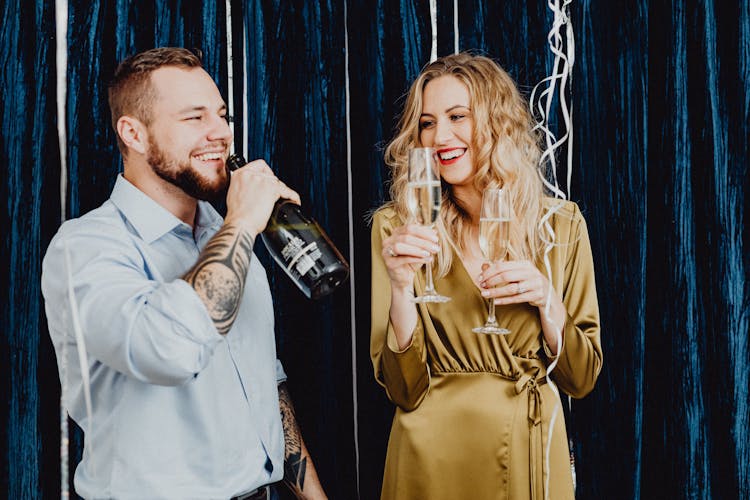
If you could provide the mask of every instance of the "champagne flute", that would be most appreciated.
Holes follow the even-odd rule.
[[[413,222],[432,227],[439,216],[441,200],[441,188],[439,172],[437,168],[436,155],[434,148],[420,147],[409,150],[407,196],[407,204]],[[413,301],[419,303],[443,303],[452,299],[438,293],[435,289],[433,284],[432,263],[428,262],[426,266],[426,286],[423,294],[415,297]]]
[[[483,191],[480,218],[479,245],[484,258],[490,263],[496,262],[505,259],[508,253],[511,213],[510,201],[507,190],[497,188],[489,188]],[[488,318],[483,326],[473,328],[472,332],[487,334],[507,334],[511,331],[498,325],[495,313],[495,306],[494,299],[490,297],[489,302]]]

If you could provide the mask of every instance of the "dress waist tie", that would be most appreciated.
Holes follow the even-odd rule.
[[[541,418],[541,394],[538,387],[548,382],[545,376],[537,380],[537,372],[532,375],[526,373],[518,379],[515,385],[516,394],[520,395],[526,389],[528,397],[529,452],[530,500],[541,500],[545,499],[544,490],[544,457]]]

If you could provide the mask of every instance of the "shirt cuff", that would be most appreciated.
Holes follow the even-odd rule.
[[[545,339],[543,337],[542,341],[543,347],[545,353],[548,358],[549,359],[553,360],[559,357],[560,352],[556,355],[551,352],[551,349]]]
[[[389,320],[386,336],[387,347],[395,354],[403,354],[410,350],[415,344],[415,340],[419,335],[420,341],[423,336],[423,329],[421,323],[418,321],[413,331],[409,344],[402,349],[398,347],[398,342],[396,337],[395,330],[392,324]]]
[[[164,312],[172,320],[175,333],[196,343],[213,347],[225,339],[218,331],[204,304],[193,287],[183,280],[179,279],[171,283],[169,292],[159,296],[157,307]]]
[[[281,384],[287,380],[287,376],[283,367],[282,363],[277,358],[276,363],[276,373],[277,385]]]

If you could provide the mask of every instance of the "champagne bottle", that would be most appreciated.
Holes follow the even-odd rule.
[[[323,230],[315,220],[305,215],[297,204],[281,197],[276,203],[269,218],[267,226],[260,235],[270,254],[296,285],[308,298],[317,299],[329,294],[339,285],[347,279],[349,272],[348,264]],[[243,157],[235,154],[230,156],[226,162],[228,170],[232,171],[242,167],[247,163]]]

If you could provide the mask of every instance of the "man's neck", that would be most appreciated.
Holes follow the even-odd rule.
[[[194,227],[197,210],[197,200],[187,194],[181,189],[158,176],[148,165],[130,165],[125,160],[124,178],[176,217],[190,226]]]

